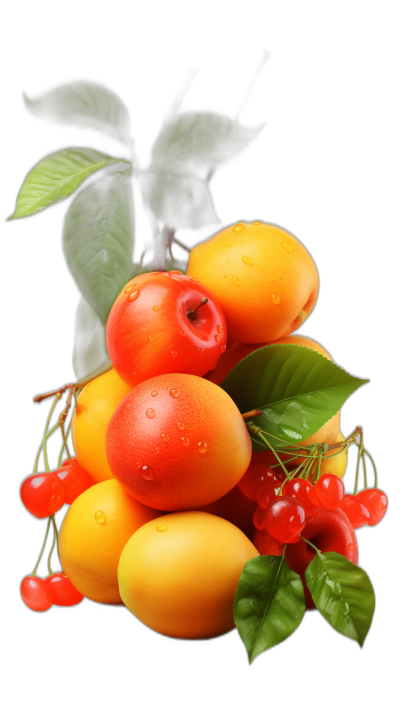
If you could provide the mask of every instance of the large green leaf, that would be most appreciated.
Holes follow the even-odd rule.
[[[368,381],[354,377],[334,363],[313,350],[303,346],[279,344],[263,347],[253,352],[236,365],[223,381],[221,386],[231,397],[242,413],[258,408],[263,414],[253,420],[255,427],[263,432],[268,442],[274,446],[288,442],[292,444],[305,439],[313,434],[340,409],[345,400],[360,386]],[[261,450],[266,447],[260,434],[251,433],[254,445]]]
[[[144,199],[154,213],[165,225],[177,228],[196,228],[219,221],[215,211],[210,191],[205,181],[193,176],[181,176],[161,170],[153,170],[142,174],[141,182]]]
[[[152,151],[152,163],[157,167],[171,172],[201,174],[208,171],[211,167],[220,165],[232,158],[245,148],[260,132],[261,128],[246,128],[230,118],[213,113],[205,112],[201,113],[184,113],[175,117],[162,128],[154,144]]]
[[[63,232],[63,247],[68,266],[82,294],[104,324],[114,301],[130,277],[132,266],[133,240],[133,204],[129,172],[114,172],[96,181],[80,192],[71,204],[65,216]]]
[[[70,148],[56,152],[41,160],[28,174],[18,194],[15,212],[9,219],[21,218],[38,212],[61,200],[66,198],[74,192],[89,175],[107,166],[121,162],[130,163],[124,159],[114,158],[92,149],[82,148]]]
[[[107,353],[105,335],[105,328],[94,311],[82,296],[77,309],[75,320],[73,357],[73,366],[76,377],[78,381],[84,379],[100,370],[104,370],[112,366]]]
[[[240,635],[246,647],[250,663],[262,652],[281,642],[291,635],[299,625],[305,612],[305,596],[300,576],[291,570],[287,564],[283,555],[278,557],[262,555],[252,559],[246,563],[240,578],[234,602],[234,620]]]
[[[24,95],[25,105],[30,112],[37,116],[54,120],[64,124],[74,124],[88,128],[94,128],[116,137],[125,144],[130,144],[130,123],[128,111],[121,99],[112,91],[102,85],[90,82],[78,81],[59,86],[32,100]]]
[[[371,624],[375,606],[375,598],[372,585],[365,571],[344,557],[335,552],[322,553],[318,550],[316,555],[310,563],[305,572],[305,579],[317,609],[335,630],[348,637],[355,640],[362,646]]]

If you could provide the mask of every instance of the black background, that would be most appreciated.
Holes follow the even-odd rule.
[[[367,446],[377,460],[381,487],[390,494],[387,448],[382,447],[384,419],[379,405],[384,382],[382,352],[376,337],[385,334],[384,318],[388,298],[385,267],[391,260],[391,239],[384,226],[387,196],[384,186],[387,138],[385,120],[392,98],[383,82],[387,66],[385,43],[373,17],[349,24],[347,18],[332,20],[326,18],[290,18],[265,30],[256,19],[247,29],[240,18],[228,32],[205,30],[201,39],[183,38],[171,28],[146,33],[138,31],[118,42],[99,36],[79,52],[80,34],[64,32],[48,46],[37,34],[20,47],[20,61],[9,64],[7,98],[10,115],[6,145],[7,179],[3,203],[3,218],[13,213],[16,195],[28,170],[42,157],[56,149],[72,145],[97,147],[114,155],[125,155],[118,145],[98,135],[40,124],[23,111],[21,89],[32,97],[66,80],[82,78],[100,81],[117,91],[130,108],[140,162],[146,167],[152,142],[160,127],[165,112],[188,66],[199,66],[200,73],[180,111],[208,109],[233,116],[265,46],[274,52],[240,121],[248,127],[268,122],[263,134],[244,156],[218,172],[211,186],[218,212],[224,223],[257,218],[283,226],[297,236],[312,253],[320,272],[321,288],[318,304],[301,332],[320,341],[349,373],[372,379],[342,409],[342,430],[347,435],[357,423],[364,426]],[[170,641],[146,630],[126,610],[102,607],[89,602],[69,611],[56,608],[41,616],[30,613],[17,598],[18,581],[33,568],[45,526],[29,517],[18,501],[17,484],[30,473],[47,414],[47,405],[33,406],[32,396],[74,379],[71,363],[74,315],[79,295],[66,269],[60,246],[60,233],[67,202],[33,218],[3,225],[3,243],[6,247],[4,283],[12,276],[5,297],[9,307],[3,319],[8,354],[6,387],[9,430],[5,450],[11,458],[6,480],[15,517],[10,523],[9,566],[14,578],[7,586],[19,643],[24,641],[32,672],[39,672],[53,650],[60,671],[69,665],[77,682],[94,670],[97,677],[139,678],[171,672],[196,687],[196,702],[204,696],[203,682],[217,682],[223,689],[237,674],[243,684],[265,681],[270,673],[278,680],[289,667],[300,674],[304,666],[320,676],[338,672],[344,680],[378,662],[387,644],[390,626],[389,525],[391,514],[376,528],[359,530],[360,565],[368,571],[376,590],[377,606],[374,622],[362,653],[355,644],[337,635],[317,614],[308,615],[295,636],[248,667],[245,651],[236,633],[211,643],[190,644]],[[143,239],[150,234],[137,200],[137,260]],[[190,244],[215,233],[212,228],[192,234],[180,234]],[[346,486],[351,491],[355,457],[351,454]]]

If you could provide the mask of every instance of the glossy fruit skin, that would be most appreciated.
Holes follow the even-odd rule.
[[[301,576],[305,593],[307,609],[315,609],[311,594],[305,582],[304,572],[315,555],[316,551],[303,540],[304,538],[311,542],[322,552],[336,552],[344,556],[353,563],[358,564],[358,550],[356,537],[350,521],[344,512],[339,508],[334,511],[319,506],[308,519],[305,527],[301,535],[302,537],[297,544],[289,544],[286,549],[285,558],[290,568]]]
[[[274,501],[279,497],[279,491],[282,485],[282,483],[278,481],[273,482],[263,487],[258,491],[257,498],[257,502],[264,510]]]
[[[289,543],[301,533],[305,526],[306,522],[306,516],[305,511],[300,502],[293,498],[285,497],[279,497],[267,506],[264,520],[265,528],[278,542]]]
[[[271,536],[268,532],[264,530],[260,530],[256,529],[254,533],[253,539],[253,543],[261,555],[269,555],[278,556],[282,555],[285,547],[283,543],[281,543]]]
[[[340,478],[331,473],[328,473],[319,478],[315,486],[315,493],[316,493],[321,505],[330,510],[334,510],[339,507],[344,495],[344,485]]]
[[[64,490],[62,482],[57,475],[51,472],[46,472],[33,475],[23,481],[20,491],[21,499],[24,505],[31,514],[38,518],[45,518],[57,512],[64,504]]]
[[[84,596],[76,590],[69,579],[65,574],[58,572],[46,578],[45,581],[50,589],[53,602],[54,605],[61,606],[72,606],[78,604],[83,600]]]
[[[369,523],[370,517],[370,512],[366,506],[355,496],[350,494],[345,494],[340,504],[340,508],[348,517],[354,529],[359,528]]]
[[[107,320],[106,333],[107,348],[112,364],[123,381],[133,387],[151,377],[165,373],[176,372],[202,376],[216,363],[226,347],[227,332],[224,314],[214,295],[204,286],[192,278],[173,272],[146,274],[130,281],[114,303]],[[203,297],[208,298],[208,302],[198,309],[193,316],[188,317],[187,312],[196,308]],[[132,296],[137,296],[136,300],[132,301]]]
[[[72,458],[70,463],[68,459],[63,462],[62,467],[58,469],[54,472],[62,482],[64,490],[64,502],[69,505],[82,493],[93,485],[93,482],[87,472],[81,468],[76,458]]]
[[[377,524],[382,519],[385,514],[387,509],[388,501],[386,494],[379,489],[372,488],[364,490],[358,493],[356,497],[370,512],[370,517],[368,523],[371,526]]]
[[[113,478],[107,459],[105,442],[107,428],[112,415],[123,399],[131,389],[118,375],[115,370],[111,370],[93,380],[79,393],[76,406],[72,420],[72,435],[75,451],[80,465],[90,476],[94,483],[98,483]]]
[[[313,513],[318,504],[318,500],[314,491],[314,487],[305,479],[294,478],[286,483],[283,489],[283,495],[292,497],[298,500],[303,506],[307,517]]]
[[[239,489],[251,500],[256,501],[257,499],[257,495],[261,488],[268,485],[282,483],[283,478],[283,474],[276,469],[272,469],[264,464],[253,462],[253,453],[252,459],[248,468],[244,475],[238,484]]]
[[[249,465],[251,456],[251,441],[244,422],[236,406],[227,393],[215,385],[197,376],[184,374],[165,374],[147,380],[133,389],[116,410],[109,424],[106,439],[107,456],[112,473],[132,496],[143,503],[163,511],[171,511],[196,509],[214,502],[230,491],[239,481]]]
[[[22,581],[20,587],[20,593],[23,601],[27,607],[36,612],[43,612],[48,610],[53,604],[51,592],[45,581],[38,577],[34,576],[27,576]]]
[[[208,240],[193,248],[190,254],[187,275],[196,277],[214,293],[224,312],[230,337],[242,343],[260,343],[278,339],[298,329],[312,310],[317,298],[319,281],[316,267],[309,253],[294,236],[281,228],[270,224],[241,222],[239,224],[228,226]]]
[[[190,511],[165,515],[139,529],[131,538],[122,552],[118,568],[118,579],[121,597],[126,606],[137,618],[157,632],[172,637],[195,639],[215,637],[234,628],[233,603],[240,576],[245,563],[258,555],[258,551],[245,535],[228,521],[207,513]]]
[[[212,514],[228,521],[238,528],[251,540],[253,536],[254,532],[253,515],[256,508],[256,503],[248,498],[244,494],[237,485],[224,496],[209,505],[198,508],[199,511]]]

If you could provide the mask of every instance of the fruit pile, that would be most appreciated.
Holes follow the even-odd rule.
[[[370,626],[374,608],[374,594],[368,577],[358,565],[357,528],[378,523],[386,512],[388,498],[377,487],[376,468],[359,426],[345,439],[340,432],[340,407],[363,382],[336,365],[322,346],[307,338],[292,334],[313,310],[318,294],[318,272],[311,257],[299,241],[281,228],[257,221],[229,226],[191,251],[187,274],[174,270],[139,274],[125,285],[110,311],[105,332],[112,370],[35,398],[36,402],[54,396],[33,474],[23,482],[20,495],[25,506],[36,518],[48,518],[45,541],[32,575],[21,581],[21,596],[30,609],[43,611],[54,605],[75,605],[85,597],[101,603],[123,603],[139,620],[156,631],[172,637],[205,638],[225,633],[236,625],[251,658],[288,637],[299,625],[306,609],[316,608],[334,628],[362,644]],[[345,493],[343,482],[348,449],[353,443],[359,448],[354,493]],[[59,429],[63,438],[58,469],[49,469],[46,441]],[[52,524],[53,540],[48,560],[49,577],[44,580],[36,575]],[[50,424],[55,407],[67,392],[66,404],[54,427]],[[63,572],[51,572],[51,557],[56,543]],[[59,532],[54,515],[65,503],[70,505]],[[374,470],[374,488],[368,488],[367,459]],[[360,465],[364,472],[364,489],[358,493]],[[36,474],[42,451],[46,472]],[[72,456],[67,442],[71,431],[76,457]],[[76,405],[68,425],[67,420],[73,397]]]

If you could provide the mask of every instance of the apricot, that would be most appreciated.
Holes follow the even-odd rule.
[[[142,503],[161,510],[172,511],[197,508],[210,504],[223,496],[237,484],[249,465],[252,451],[251,442],[245,423],[238,409],[228,394],[219,387],[197,376],[173,373],[154,377],[143,382],[132,390],[117,408],[109,424],[106,437],[107,458],[112,472],[129,494]]]
[[[193,248],[190,254],[187,275],[196,278],[212,291],[222,308],[226,319],[229,337],[244,343],[259,343],[278,339],[298,329],[312,311],[317,299],[319,282],[316,266],[310,255],[301,243],[291,234],[277,226],[256,221],[252,223],[241,222],[223,229],[207,241]]]

